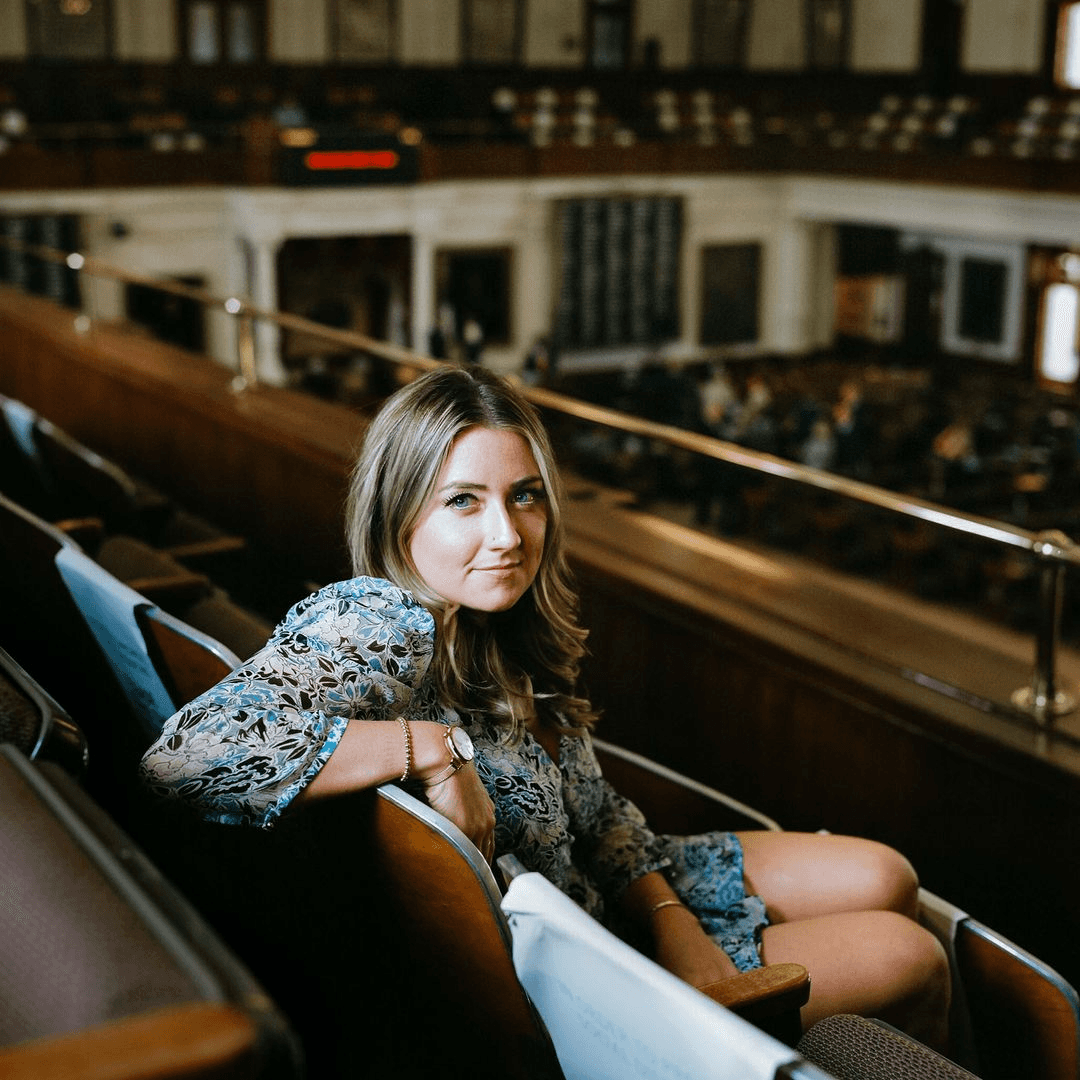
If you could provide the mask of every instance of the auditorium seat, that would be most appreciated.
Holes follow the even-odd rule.
[[[1020,1076],[1038,1077],[1042,1080],[1075,1080],[1080,1073],[1080,1007],[1075,989],[1053,969],[1011,941],[928,890],[920,890],[920,922],[940,939],[951,959],[954,988],[951,1039],[957,1062],[986,1080],[1013,1080]],[[716,828],[735,830],[780,828],[777,822],[715,790],[688,779],[640,755],[597,739],[594,743],[603,771],[619,792],[639,805],[653,829],[661,833],[692,834]],[[852,1073],[853,1077],[886,1077],[889,1073]]]
[[[0,1073],[8,1080],[39,1080],[44,1077],[90,1080],[291,1080],[302,1073],[298,1044],[285,1018],[249,973],[150,862],[60,767],[30,762],[17,748],[0,745],[0,874],[4,895],[0,918]]]
[[[218,642],[163,611],[134,589],[120,581],[74,545],[69,544],[58,550],[55,560],[58,571],[117,679],[139,724],[146,746],[157,735],[163,722],[187,700],[188,672],[173,670],[172,663],[175,654],[162,646],[162,638],[147,630],[147,622],[165,624],[173,633],[169,639],[185,635],[193,649],[201,649],[233,668],[240,662]]]

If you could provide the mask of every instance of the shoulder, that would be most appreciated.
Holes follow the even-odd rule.
[[[396,642],[409,645],[411,652],[430,652],[434,641],[435,623],[433,616],[405,590],[384,579],[369,577],[357,577],[328,585],[296,604],[276,628],[274,638],[289,637],[313,638],[331,646],[369,642]]]

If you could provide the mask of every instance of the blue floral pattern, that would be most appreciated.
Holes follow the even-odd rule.
[[[602,776],[589,737],[561,736],[559,762],[555,762],[530,734],[511,746],[498,729],[476,717],[462,717],[438,704],[428,672],[434,644],[435,619],[407,593],[381,579],[359,578],[330,585],[293,607],[264,647],[231,675],[172,716],[142,761],[143,778],[157,794],[191,802],[207,820],[269,827],[329,759],[350,719],[381,720],[397,718],[465,724],[477,748],[477,770],[496,807],[496,855],[512,852],[530,869],[544,874],[592,915],[627,937],[614,903],[632,880],[660,869],[741,971],[760,965],[757,943],[767,920],[762,900],[743,891],[741,845],[732,833],[712,833],[690,838],[654,836],[637,807],[616,793]]]

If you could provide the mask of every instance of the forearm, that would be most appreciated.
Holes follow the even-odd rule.
[[[297,799],[319,798],[377,786],[386,782],[400,779],[405,773],[408,759],[408,778],[420,781],[428,779],[446,767],[451,759],[444,739],[445,725],[425,721],[407,721],[410,735],[408,748],[401,722],[353,720],[348,724],[330,758],[300,794]]]
[[[693,985],[700,986],[737,973],[734,964],[714,943],[703,930],[695,914],[684,905],[661,873],[653,872],[636,879],[625,891],[622,900],[622,907],[627,916],[647,933],[653,944],[653,958],[664,967]]]

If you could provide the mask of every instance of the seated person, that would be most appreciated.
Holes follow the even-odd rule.
[[[161,794],[186,800],[212,821],[267,827],[294,804],[393,781],[411,784],[428,803],[460,827],[489,861],[509,852],[556,884],[593,916],[697,987],[767,963],[797,962],[809,969],[812,989],[803,1024],[840,1011],[881,1017],[933,1046],[943,1045],[950,987],[946,957],[935,939],[915,923],[917,880],[907,860],[883,844],[848,837],[772,832],[716,833],[680,838],[651,833],[640,812],[611,788],[601,774],[589,739],[596,715],[576,687],[586,632],[579,626],[564,550],[562,490],[547,436],[535,411],[514,387],[480,367],[446,366],[415,379],[389,398],[370,427],[351,480],[347,529],[356,577],[326,587],[293,607],[262,651],[171,718],[141,763],[146,781]]]

